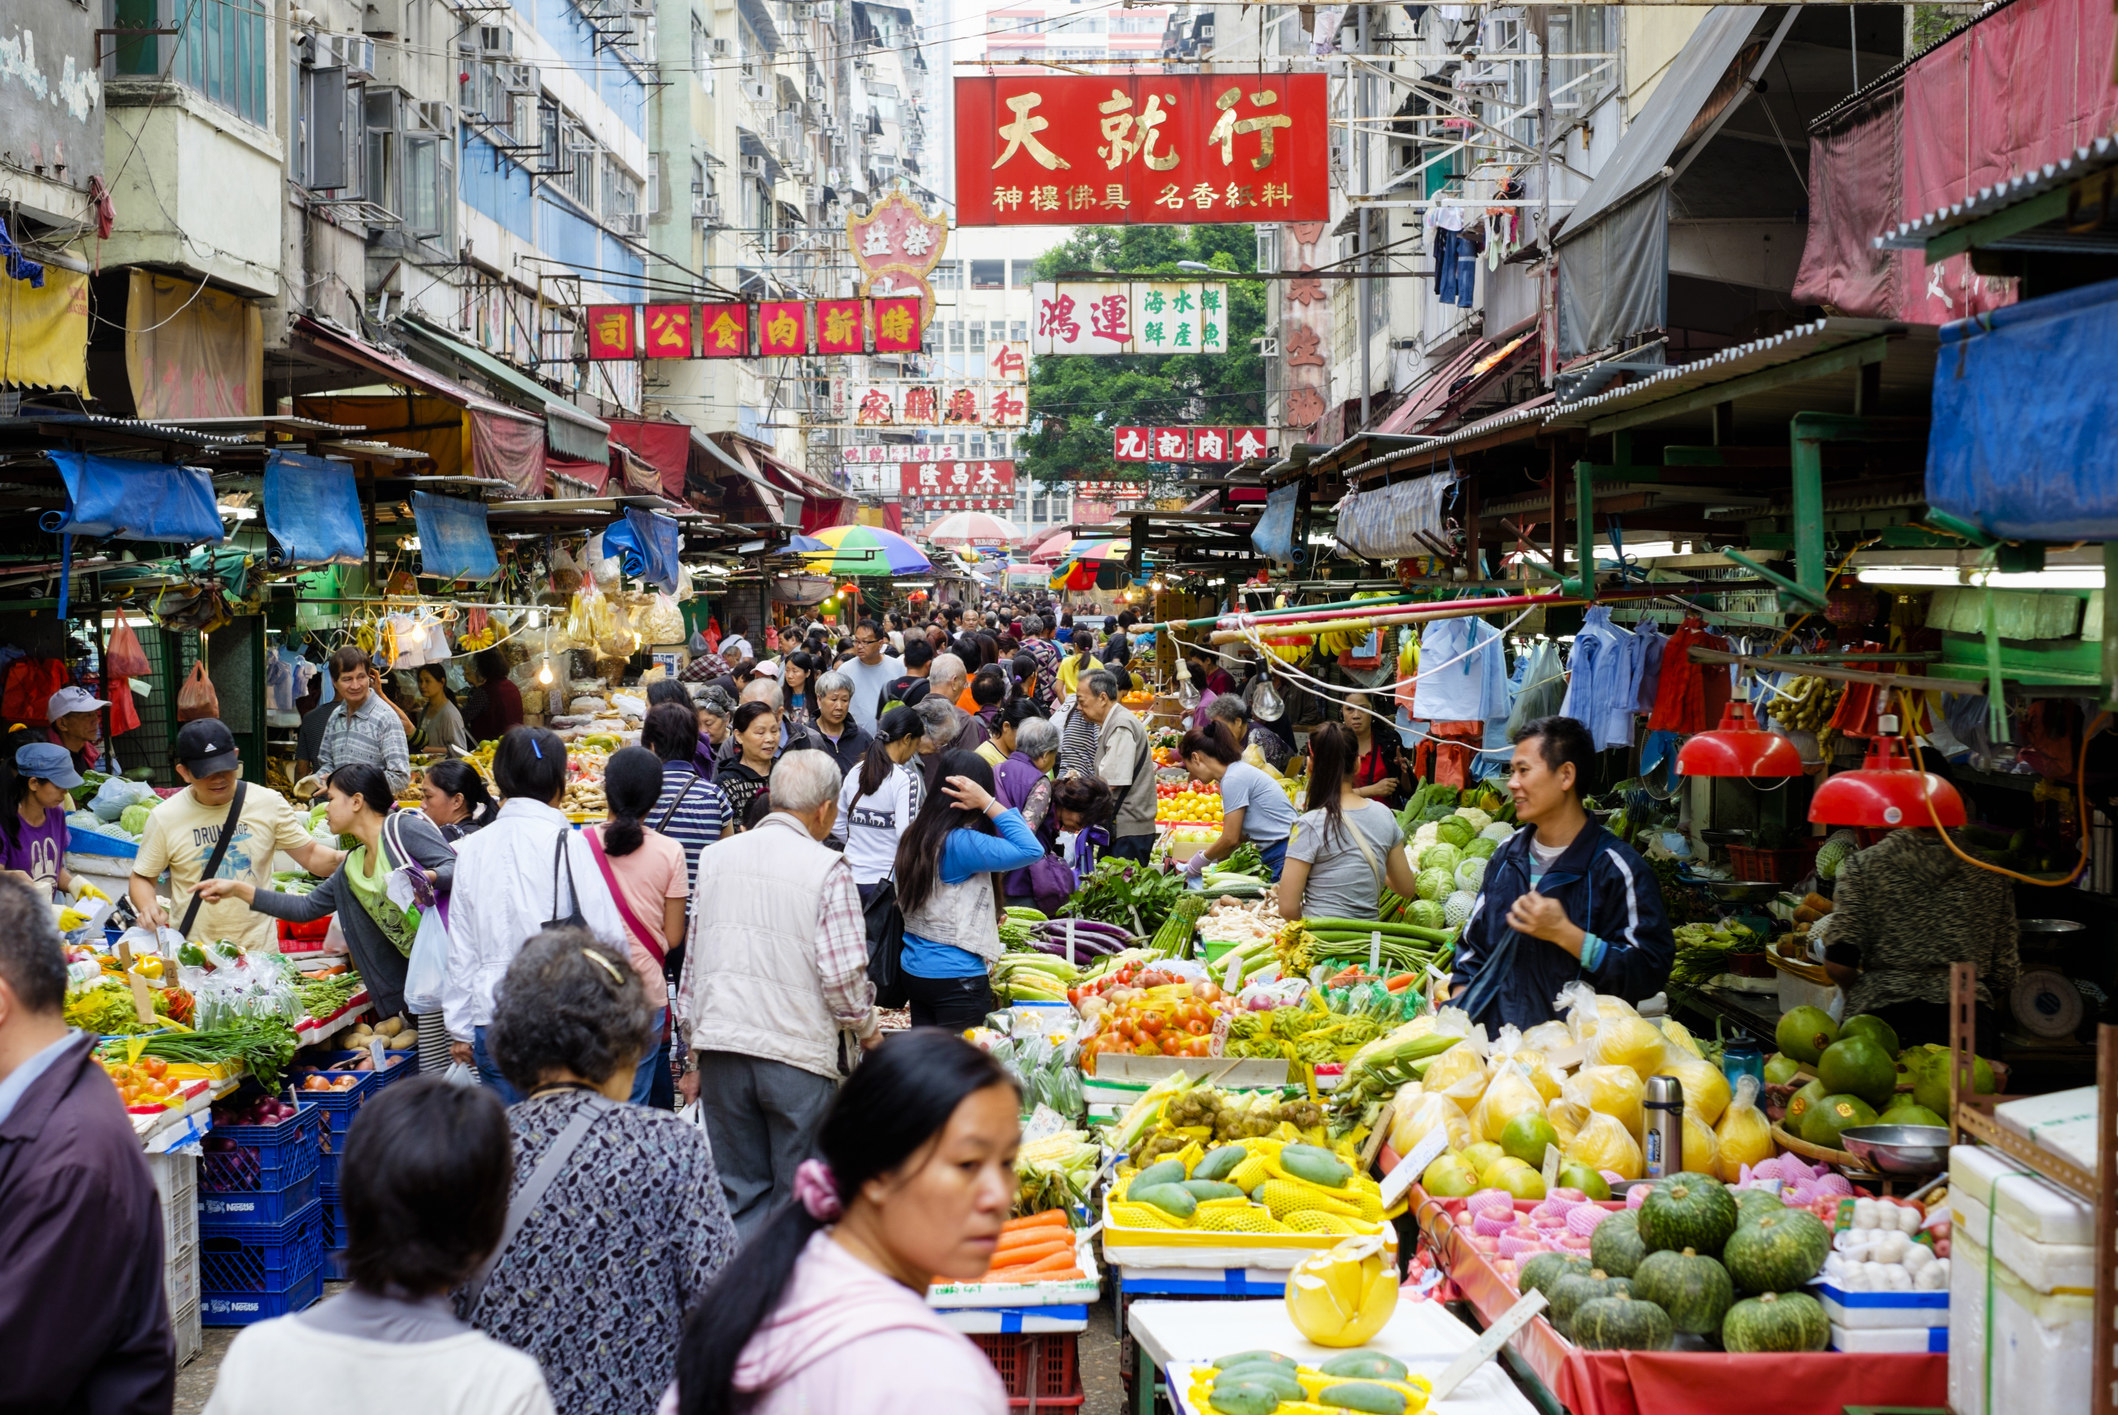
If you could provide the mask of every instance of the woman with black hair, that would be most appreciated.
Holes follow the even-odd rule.
[[[995,1006],[986,970],[1001,954],[995,874],[1026,867],[1044,854],[1044,847],[1018,811],[1000,805],[992,795],[993,769],[973,752],[950,750],[937,763],[942,788],[926,800],[899,847],[896,859],[897,895],[904,917],[903,965],[913,1027],[932,1025],[959,1031],[978,1024]]]
[[[667,1061],[668,988],[664,967],[673,940],[681,940],[690,890],[685,849],[679,842],[647,826],[644,819],[655,808],[663,788],[665,767],[658,754],[641,747],[625,747],[608,758],[604,775],[608,819],[582,830],[628,930],[630,961],[657,1016],[658,1046],[639,1060],[631,1097],[632,1103],[674,1108],[674,1087]]]
[[[528,937],[553,924],[580,923],[614,946],[622,946],[628,932],[593,855],[561,810],[568,780],[566,743],[550,729],[524,726],[510,730],[495,751],[491,770],[504,800],[490,825],[463,840],[448,918],[451,945],[443,1008],[455,1059],[478,1069],[482,1083],[492,1086],[509,1105],[522,1098],[489,1054],[483,1037],[492,1018],[494,991]]]
[[[1279,878],[1295,813],[1278,780],[1244,760],[1227,725],[1209,718],[1204,726],[1188,730],[1180,741],[1179,756],[1193,780],[1218,784],[1222,805],[1222,827],[1219,837],[1194,854],[1186,867],[1187,877],[1199,878],[1209,863],[1229,858],[1245,839],[1257,845],[1272,878]]]
[[[745,1245],[686,1319],[673,1398],[663,1400],[663,1415],[786,1415],[822,1411],[846,1415],[1005,1415],[1010,1402],[991,1364],[968,1339],[950,1329],[925,1301],[933,1281],[974,1281],[987,1271],[1015,1195],[1014,1155],[1019,1143],[1019,1090],[995,1060],[960,1038],[935,1029],[893,1035],[867,1056],[838,1093],[817,1137],[818,1155],[797,1170],[794,1197]]]
[[[250,1326],[227,1348],[207,1408],[219,1415],[273,1415],[322,1403],[326,1393],[388,1389],[391,1407],[411,1415],[547,1415],[554,1407],[537,1359],[478,1331],[454,1314],[448,1295],[475,1275],[502,1240],[514,1167],[508,1118],[491,1096],[435,1078],[417,1078],[376,1093],[363,1104],[347,1136],[339,1175],[344,1208],[346,1289],[310,1309]],[[310,1392],[310,1399],[290,1399],[290,1392]]]
[[[444,839],[453,842],[482,827],[491,820],[497,808],[483,778],[473,767],[458,759],[435,763],[424,770],[422,782],[422,810],[428,820],[438,828]]]
[[[467,731],[480,742],[502,738],[510,729],[523,723],[524,712],[520,690],[510,679],[505,658],[497,647],[476,652],[471,661],[471,674],[474,686],[465,715]]]
[[[840,789],[838,818],[831,837],[843,843],[845,856],[865,906],[892,876],[900,843],[922,807],[925,793],[922,778],[914,763],[926,729],[917,710],[897,706],[881,715],[873,740],[857,772],[845,777]]]
[[[772,765],[778,753],[780,741],[778,716],[768,702],[747,702],[735,710],[730,727],[739,748],[736,759],[723,764],[714,780],[728,798],[737,828],[749,828],[751,806],[766,794]]]
[[[377,1017],[388,1018],[402,1014],[408,961],[425,909],[437,907],[437,896],[450,894],[456,875],[456,851],[422,812],[396,811],[387,778],[379,767],[364,762],[337,767],[326,780],[326,828],[358,842],[329,877],[304,896],[257,888],[250,880],[220,878],[202,881],[198,892],[209,902],[235,897],[267,917],[293,922],[309,922],[336,914],[354,965],[366,986]],[[401,869],[407,872],[394,891],[391,876]]]
[[[994,664],[979,668],[966,689],[974,703],[973,715],[986,730],[987,738],[975,748],[976,753],[997,769],[1013,747],[999,744],[996,739],[1004,726],[1002,708],[1008,686],[1005,670]]]
[[[1404,850],[1404,833],[1390,807],[1361,795],[1353,780],[1359,746],[1347,728],[1331,722],[1309,736],[1310,765],[1307,792],[1286,853],[1278,887],[1278,905],[1282,919],[1316,917],[1374,919],[1384,885],[1406,899],[1416,898],[1416,877]]]
[[[424,706],[416,722],[414,746],[421,750],[439,753],[455,747],[468,751],[474,744],[448,684],[446,667],[441,664],[426,664],[419,667],[416,674],[418,688]]]
[[[814,680],[819,670],[816,659],[805,650],[788,654],[783,658],[782,703],[785,720],[791,725],[807,727],[815,718]]]
[[[64,817],[70,805],[70,791],[84,784],[71,755],[60,743],[25,741],[15,749],[11,768],[0,768],[0,870],[17,875],[44,900],[53,900],[62,892],[71,897],[79,890],[89,891],[86,897],[107,898],[100,890],[73,875],[63,864],[71,833]]]

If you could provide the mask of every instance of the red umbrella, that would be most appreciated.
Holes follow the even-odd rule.
[[[1067,532],[1060,532],[1050,537],[1036,547],[1030,554],[1028,558],[1033,561],[1055,561],[1064,555],[1073,540],[1073,536]]]

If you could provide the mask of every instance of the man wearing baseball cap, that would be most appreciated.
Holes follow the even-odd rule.
[[[71,756],[75,769],[80,772],[95,769],[100,755],[96,742],[101,734],[101,710],[111,705],[82,687],[69,685],[52,694],[47,704],[48,740],[65,748]]]
[[[269,885],[275,851],[283,850],[312,875],[329,876],[341,861],[341,852],[312,840],[305,819],[281,794],[241,779],[241,762],[233,735],[221,720],[203,717],[183,724],[174,749],[178,773],[188,785],[149,812],[127,893],[142,921],[154,927],[173,926],[193,941],[229,940],[248,950],[276,947],[275,922],[234,897],[209,903],[191,898],[203,877],[246,880],[260,887]],[[165,910],[157,897],[157,881],[166,869],[170,883],[170,908]]]

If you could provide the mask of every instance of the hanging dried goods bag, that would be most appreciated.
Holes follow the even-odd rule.
[[[176,701],[176,717],[180,721],[219,717],[218,693],[208,677],[203,660],[198,660],[179,691]]]

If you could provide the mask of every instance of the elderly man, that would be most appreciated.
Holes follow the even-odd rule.
[[[856,657],[838,665],[838,671],[846,676],[853,685],[852,719],[865,731],[873,733],[885,686],[904,672],[901,660],[887,653],[888,641],[876,620],[863,618],[856,627],[853,638]]]
[[[296,795],[305,799],[315,793],[336,767],[356,763],[374,764],[383,771],[393,792],[401,794],[411,781],[407,740],[411,722],[376,689],[366,653],[348,646],[333,653],[328,665],[338,697],[337,711],[325,722],[313,776],[296,785]]]
[[[844,857],[823,845],[836,819],[841,774],[825,752],[794,752],[775,764],[768,789],[774,809],[758,826],[701,852],[677,1011],[679,1022],[687,1027],[696,1070],[685,1078],[684,1094],[699,1098],[732,1216],[746,1242],[792,1192],[795,1167],[812,1155],[816,1130],[852,1060],[848,1040],[866,1050],[880,1041],[880,1026],[866,969],[866,930],[857,887]]]
[[[812,730],[844,775],[856,771],[873,739],[873,735],[851,719],[850,712],[854,691],[853,682],[843,673],[835,670],[821,675],[816,684],[817,717]]]
[[[1,1405],[22,1411],[167,1412],[174,1396],[175,1362],[163,1276],[163,1222],[155,1186],[122,1102],[92,1055],[97,1037],[70,1030],[63,1013],[68,967],[49,907],[22,884],[0,880],[0,1248],[7,1277],[0,1285],[0,1369],[7,1372]]]
[[[808,749],[826,750],[825,739],[806,725],[790,723],[782,711],[784,694],[778,680],[762,676],[743,686],[736,708],[752,702],[763,703],[772,708],[779,722],[779,753]],[[726,732],[716,752],[716,775],[741,757],[741,745],[733,732]]]
[[[1145,862],[1149,857],[1155,834],[1156,795],[1149,737],[1143,723],[1116,700],[1121,691],[1116,673],[1100,668],[1080,676],[1076,709],[1097,727],[1094,774],[1109,787],[1118,803],[1109,854]]]
[[[97,769],[99,750],[96,744],[101,732],[101,710],[111,705],[82,687],[69,685],[52,694],[47,705],[47,718],[50,724],[48,740],[68,750],[77,772]]]
[[[954,748],[958,750],[973,751],[990,739],[990,730],[973,714],[956,705],[968,686],[969,676],[964,659],[953,653],[942,653],[934,659],[929,672],[929,697],[949,704],[959,720]]]

